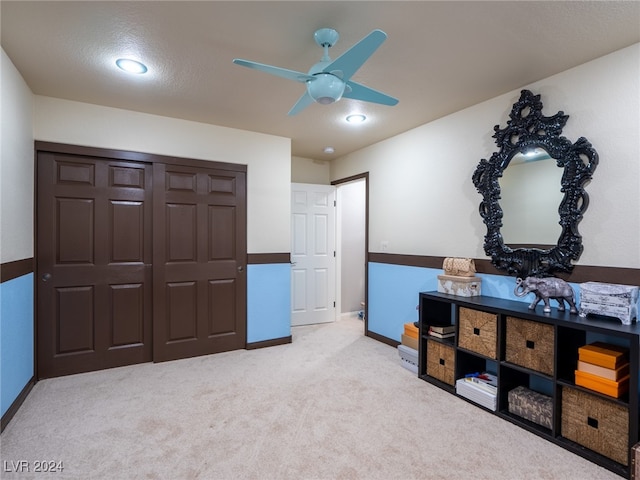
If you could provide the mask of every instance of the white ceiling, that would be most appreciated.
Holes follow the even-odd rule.
[[[464,108],[505,93],[640,41],[640,2],[604,1],[498,1],[322,2],[298,1],[99,2],[1,1],[1,45],[35,94],[115,107],[277,135],[292,138],[292,155],[322,160],[335,158]],[[388,39],[351,79],[400,99],[394,108],[346,99],[329,106],[314,104],[295,117],[286,114],[303,93],[305,85],[232,64],[236,57],[305,72],[322,57],[322,50],[313,40],[313,32],[322,26],[337,29],[341,39],[329,52],[334,59],[376,27],[388,33]],[[120,56],[136,56],[149,66],[149,75],[133,77],[115,69],[113,63]],[[366,113],[370,121],[354,128],[342,119],[351,112]],[[327,144],[336,148],[332,156],[321,152]]]

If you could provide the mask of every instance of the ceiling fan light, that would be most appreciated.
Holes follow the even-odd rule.
[[[143,74],[148,71],[147,67],[142,63],[132,59],[120,58],[115,62],[118,67],[122,70],[129,73],[139,74]]]
[[[322,105],[327,105],[335,102],[337,100],[329,96],[321,96],[323,97],[316,98],[317,103],[324,104]]]
[[[349,123],[356,124],[362,123],[366,120],[366,116],[363,114],[351,114],[346,117],[346,121]]]
[[[344,91],[345,84],[342,80],[332,74],[324,73],[315,75],[316,79],[307,83],[307,90],[312,99],[318,103],[325,105],[333,103],[341,99]]]

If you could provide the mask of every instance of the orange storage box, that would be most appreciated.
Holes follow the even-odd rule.
[[[594,342],[594,343],[578,348],[579,356],[579,360],[596,365],[612,369],[616,369],[628,361],[628,349],[623,347],[602,342]]]
[[[404,326],[404,334],[415,339],[417,339],[419,335],[419,331],[417,327],[412,323],[405,323]]]
[[[575,384],[615,398],[618,398],[629,390],[629,375],[617,381],[610,380],[579,370],[575,370]]]

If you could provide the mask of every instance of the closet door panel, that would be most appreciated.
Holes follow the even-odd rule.
[[[154,171],[154,310],[154,361],[161,361],[245,348],[246,342],[246,172],[202,167],[165,164],[154,164]]]
[[[80,154],[37,151],[37,252],[36,256],[37,302],[37,372],[39,379],[150,361],[152,357],[151,214],[151,165],[143,163],[123,161]]]

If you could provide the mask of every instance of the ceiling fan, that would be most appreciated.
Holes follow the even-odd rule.
[[[350,80],[353,75],[388,37],[382,30],[375,30],[370,33],[335,60],[331,60],[328,53],[329,48],[336,44],[339,38],[339,34],[335,29],[324,28],[316,31],[314,35],[315,42],[325,50],[321,61],[312,66],[307,74],[295,71],[241,59],[234,59],[233,63],[274,75],[306,84],[307,90],[287,114],[295,115],[314,102],[322,104],[330,104],[338,101],[343,97],[369,102],[392,106],[398,103],[397,99]]]

